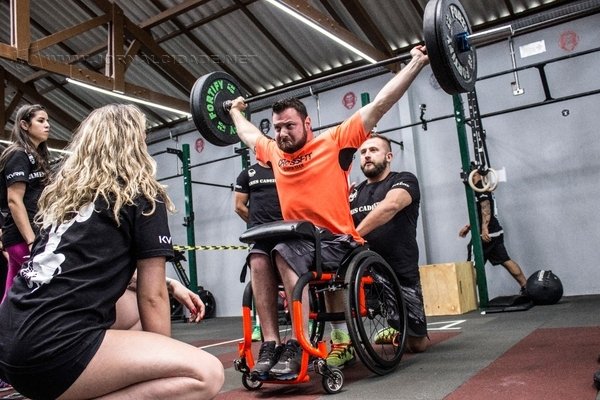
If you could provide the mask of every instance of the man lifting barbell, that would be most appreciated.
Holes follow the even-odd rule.
[[[371,131],[383,116],[402,96],[429,60],[424,45],[411,49],[411,61],[383,87],[371,103],[363,107],[343,123],[315,137],[311,127],[311,120],[303,103],[296,99],[287,99],[276,102],[273,106],[273,124],[276,142],[268,139],[243,115],[246,105],[243,97],[238,97],[231,102],[230,116],[239,137],[249,148],[255,151],[257,159],[273,166],[284,219],[289,220],[307,220],[319,227],[332,233],[331,238],[322,242],[323,261],[339,264],[346,253],[364,241],[356,231],[350,213],[348,201],[349,190],[348,181],[349,170],[355,150],[368,138]],[[314,251],[312,242],[300,240],[276,245],[272,254],[286,290],[288,298],[292,298],[292,291],[300,275],[312,267]],[[290,380],[296,378],[300,369],[301,349],[292,328],[292,338],[286,344],[280,355],[267,351],[260,351],[257,364],[271,363],[271,376],[278,379]],[[328,299],[329,311],[343,310],[343,303],[336,299]],[[303,321],[308,321],[308,295],[306,287],[303,296]],[[345,324],[341,323],[337,328],[342,328]]]

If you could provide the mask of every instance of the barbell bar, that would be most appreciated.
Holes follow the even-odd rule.
[[[423,32],[432,71],[442,89],[450,95],[469,92],[474,89],[477,76],[476,46],[511,37],[514,33],[512,26],[507,25],[473,34],[470,23],[462,5],[458,0],[430,0],[425,7],[423,22]],[[190,95],[191,114],[197,129],[206,140],[217,146],[227,146],[239,142],[239,138],[229,112],[232,100],[242,95],[239,83],[231,75],[219,71],[204,75],[195,82]],[[409,52],[376,63],[357,67],[283,88],[260,95],[248,97],[244,100],[249,104],[254,101],[343,76],[354,74],[395,62],[409,61],[411,57]],[[249,118],[250,108],[246,108],[246,117]]]

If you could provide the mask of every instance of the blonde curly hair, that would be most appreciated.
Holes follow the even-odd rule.
[[[115,221],[120,224],[118,216],[120,209],[126,205],[132,205],[137,197],[143,196],[151,203],[150,215],[155,211],[156,201],[164,201],[169,211],[174,211],[174,206],[167,194],[165,187],[156,180],[156,162],[148,153],[145,138],[145,128],[146,120],[144,114],[134,105],[111,104],[92,111],[80,125],[68,149],[72,152],[61,165],[52,182],[44,190],[39,201],[39,208],[36,221],[46,227],[55,223],[60,224],[73,218],[83,206],[101,198],[111,205]]]

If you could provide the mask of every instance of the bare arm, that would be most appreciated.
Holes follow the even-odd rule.
[[[481,236],[483,241],[488,242],[491,240],[489,233],[489,223],[491,219],[491,204],[489,200],[483,200],[480,202],[481,208]]]
[[[142,328],[145,331],[158,333],[169,337],[171,333],[170,308],[167,289],[165,282],[165,257],[154,257],[152,258],[138,260],[137,265],[137,298]]]
[[[364,126],[366,131],[372,130],[377,124],[384,114],[388,112],[394,104],[398,102],[422,69],[429,63],[429,60],[424,46],[417,46],[410,51],[412,58],[408,64],[398,73],[381,89],[372,102],[358,110],[361,114]]]
[[[180,282],[173,279],[167,278],[167,287],[170,294],[172,294],[173,298],[186,307],[190,311],[191,315],[188,321],[197,323],[201,321],[205,314],[205,305],[199,296],[199,295],[191,291]]]
[[[262,135],[259,129],[248,120],[245,117],[241,112],[247,108],[247,105],[244,101],[243,97],[240,96],[232,101],[232,107],[231,105],[230,115],[237,131],[237,134],[244,143],[253,151],[255,151],[255,146],[257,141]]]
[[[205,306],[199,295],[190,290],[179,281],[169,278],[165,278],[168,293],[173,296],[174,299],[189,309],[191,315],[189,319],[190,322],[199,322],[205,316]],[[137,268],[128,285],[127,289],[136,292],[137,290]],[[137,318],[139,320],[139,314]]]
[[[459,232],[459,236],[463,238],[466,237],[467,233],[469,232],[471,227],[470,224],[466,224]]]
[[[7,193],[8,205],[13,219],[21,235],[26,242],[26,243],[31,244],[36,238],[29,220],[26,208],[23,201],[27,185],[23,182],[16,182],[7,187]]]
[[[248,204],[249,195],[246,193],[234,192],[234,208],[236,213],[247,223],[249,222],[249,212],[247,204]]]
[[[393,189],[388,192],[385,197],[361,222],[357,227],[357,232],[363,237],[378,227],[383,225],[392,219],[394,215],[412,203],[412,198],[408,191],[401,189]]]

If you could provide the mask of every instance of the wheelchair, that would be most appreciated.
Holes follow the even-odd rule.
[[[294,321],[295,336],[303,350],[300,371],[295,380],[258,380],[249,374],[254,365],[251,336],[252,326],[251,314],[253,301],[251,283],[247,283],[242,302],[243,339],[238,345],[239,359],[234,361],[234,368],[242,374],[242,383],[247,390],[258,390],[264,383],[287,384],[310,382],[309,369],[321,376],[323,388],[330,394],[338,393],[343,388],[344,376],[339,368],[327,365],[327,345],[323,338],[326,321],[346,320],[352,344],[359,358],[369,370],[379,375],[384,375],[396,369],[400,362],[404,352],[406,337],[406,308],[400,285],[392,268],[376,253],[363,246],[353,249],[338,266],[322,262],[320,242],[322,238],[322,232],[308,221],[279,221],[250,228],[240,236],[240,242],[251,243],[261,240],[282,241],[297,239],[312,240],[315,244],[314,269],[300,276],[289,302],[291,317]],[[325,308],[325,292],[344,291],[344,312],[327,312]],[[302,308],[302,292],[308,284],[310,307],[309,319],[313,322],[309,325],[308,340],[305,335]],[[378,332],[390,326],[397,330],[398,334],[393,344],[375,344],[375,337]]]

